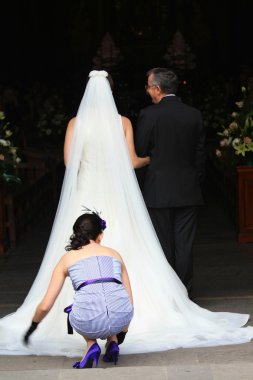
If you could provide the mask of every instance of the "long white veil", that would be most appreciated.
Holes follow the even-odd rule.
[[[102,212],[102,217],[108,221],[103,243],[119,251],[125,261],[130,277],[134,298],[135,314],[125,341],[121,348],[122,353],[150,352],[180,347],[188,347],[220,345],[246,342],[253,338],[253,327],[241,328],[248,320],[248,315],[229,313],[214,313],[199,307],[188,299],[186,289],[167,262],[155,233],[143,200],[129,157],[120,117],[118,114],[105,71],[92,71],[77,114],[72,137],[70,161],[66,169],[59,203],[50,238],[41,267],[30,291],[21,307],[14,313],[5,317],[0,320],[0,354],[11,355],[24,354],[78,356],[83,350],[83,339],[77,334],[67,336],[66,317],[62,309],[72,302],[73,290],[69,278],[65,283],[61,293],[51,311],[41,323],[31,338],[31,346],[25,347],[22,343],[22,336],[30,324],[35,308],[46,291],[53,269],[65,250],[75,220],[82,212],[82,205]]]

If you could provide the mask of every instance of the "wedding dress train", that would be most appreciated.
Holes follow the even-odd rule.
[[[107,224],[102,243],[115,249],[122,255],[129,273],[134,299],[135,313],[124,343],[121,347],[121,354],[161,351],[181,347],[194,347],[242,343],[250,341],[253,336],[253,327],[241,328],[248,321],[249,315],[223,312],[212,312],[198,306],[188,298],[186,289],[167,262],[155,233],[138,186],[129,158],[120,117],[117,112],[105,72],[92,72],[77,115],[71,149],[71,159],[65,174],[60,201],[46,252],[38,274],[28,295],[21,307],[14,313],[5,317],[0,320],[0,354],[7,355],[27,355],[25,354],[80,356],[84,348],[84,340],[78,334],[67,335],[66,315],[62,311],[68,304],[72,303],[73,289],[68,277],[54,306],[33,335],[29,347],[22,345],[22,338],[31,321],[35,308],[46,291],[53,269],[65,250],[75,220],[81,214],[83,206],[100,211]]]

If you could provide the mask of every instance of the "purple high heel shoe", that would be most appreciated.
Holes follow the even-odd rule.
[[[92,368],[94,362],[96,367],[98,366],[98,361],[101,351],[101,350],[98,344],[96,343],[94,343],[89,349],[86,354],[82,361],[75,362],[73,365],[73,368],[79,369],[84,368]]]
[[[106,362],[114,362],[114,365],[116,365],[118,360],[119,354],[119,348],[117,343],[113,341],[108,344],[108,345],[105,353],[103,357],[103,361]]]

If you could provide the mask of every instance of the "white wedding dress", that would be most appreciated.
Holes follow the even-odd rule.
[[[159,351],[183,347],[194,347],[243,343],[251,340],[253,336],[253,327],[241,328],[248,321],[249,315],[221,312],[211,312],[198,306],[189,299],[185,288],[167,262],[153,228],[135,177],[129,158],[120,117],[119,117],[106,76],[106,72],[91,72],[89,81],[77,115],[72,142],[70,162],[66,170],[61,196],[50,239],[40,270],[29,293],[22,306],[14,313],[5,317],[0,320],[0,355],[53,355],[80,356],[84,348],[84,340],[79,334],[67,335],[67,317],[63,310],[67,305],[72,304],[73,289],[68,277],[61,292],[51,311],[40,324],[32,336],[29,347],[22,345],[22,338],[31,321],[36,307],[46,291],[53,269],[65,250],[75,220],[82,212],[82,206],[101,211],[101,216],[106,219],[107,225],[102,243],[115,249],[122,255],[129,273],[134,299],[135,313],[124,343],[121,347],[121,354]]]

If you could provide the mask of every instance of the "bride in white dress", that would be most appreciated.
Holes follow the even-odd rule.
[[[162,251],[152,225],[136,180],[130,157],[134,158],[133,144],[128,151],[124,131],[127,132],[127,127],[123,128],[122,119],[118,114],[105,71],[92,71],[76,118],[69,129],[71,144],[64,146],[67,164],[59,205],[47,249],[39,272],[27,297],[21,307],[14,313],[5,317],[0,320],[0,354],[9,355],[24,355],[28,354],[78,356],[83,351],[83,339],[78,335],[67,335],[66,315],[62,310],[72,302],[73,291],[70,281],[66,281],[61,293],[52,309],[32,336],[30,345],[26,347],[22,342],[23,335],[29,326],[36,306],[46,291],[54,267],[64,253],[75,220],[82,212],[83,206],[100,211],[108,226],[104,235],[104,244],[117,250],[122,256],[128,269],[133,291],[135,314],[124,343],[121,347],[121,354],[161,351],[181,347],[194,347],[242,343],[250,341],[253,336],[253,327],[242,328],[248,320],[250,315],[218,312],[211,312],[198,306],[188,298],[186,289],[168,263]],[[139,160],[135,157],[137,166],[148,162]],[[131,132],[129,128],[127,140],[132,141]]]

